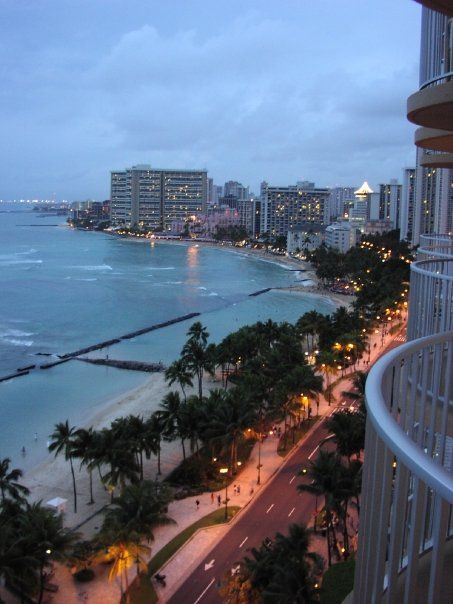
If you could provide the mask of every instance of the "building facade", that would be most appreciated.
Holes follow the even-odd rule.
[[[390,221],[391,225],[391,228],[399,228],[400,220],[400,214],[402,191],[402,185],[398,183],[396,179],[391,179],[390,183],[386,184],[379,184],[379,211],[378,220],[384,221],[385,220]]]
[[[371,369],[366,385],[367,419],[359,539],[354,582],[353,603],[450,604],[453,600],[453,506],[453,253],[453,238],[447,234],[419,233],[423,225],[420,213],[414,212],[412,240],[421,243],[417,261],[411,264],[410,291],[407,342],[384,355]],[[416,143],[430,139],[429,148],[439,150],[440,144],[453,155],[453,145],[442,131],[447,127],[453,130],[453,84],[450,79],[439,78],[435,90],[422,90],[408,99],[408,117],[425,131],[416,133]],[[422,71],[438,65],[445,42],[445,25],[453,22],[453,5],[445,0],[419,0],[444,12],[441,16],[423,8],[422,45]],[[434,181],[440,163],[448,163],[448,158],[435,156],[429,168]],[[430,200],[425,197],[423,207],[427,217],[431,213]],[[436,205],[439,199],[434,193],[431,199]],[[434,222],[423,226],[434,229]]]
[[[207,197],[207,172],[196,170],[169,170],[155,169],[148,165],[139,165],[120,171],[111,172],[111,196],[110,217],[112,226],[123,226],[156,230],[171,230],[172,222],[183,221],[192,216],[197,216],[206,211]]]
[[[355,245],[357,241],[356,228],[349,222],[344,221],[335,223],[328,226],[325,231],[325,243],[328,247],[332,247],[342,253],[346,253],[349,249]]]
[[[441,88],[446,90],[452,87],[451,79],[453,74],[453,38],[451,17],[423,7],[422,14],[419,92],[411,96],[408,101],[408,118],[422,127],[416,131],[415,140],[417,147],[417,157],[415,199],[412,210],[408,208],[403,211],[408,223],[400,230],[411,234],[411,244],[418,245],[421,234],[448,233],[453,231],[453,156],[450,149],[449,138],[450,132],[453,128],[453,120],[448,121],[448,111],[445,119],[440,120],[441,126],[435,127],[433,122],[424,110],[423,105],[430,97],[434,98]]]
[[[267,233],[272,236],[287,235],[288,231],[302,224],[311,222],[325,224],[329,224],[329,188],[316,188],[313,183],[309,183],[310,188],[301,187],[307,183],[301,183],[283,187],[271,186],[264,181],[261,186],[261,234]]]
[[[349,215],[349,209],[353,204],[355,199],[354,196],[354,192],[357,187],[334,187],[330,189],[329,198],[329,213],[330,219],[344,217],[345,211]]]
[[[415,195],[416,173],[416,168],[405,168],[403,174],[402,196],[399,227],[400,229],[400,238],[405,240],[412,241],[413,222],[415,207]]]

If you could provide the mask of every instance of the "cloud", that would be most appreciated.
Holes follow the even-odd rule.
[[[358,182],[366,172],[371,181],[394,177],[412,152],[412,128],[405,120],[405,99],[416,87],[418,58],[415,52],[409,61],[406,53],[397,54],[391,44],[363,44],[368,37],[361,31],[356,39],[342,38],[333,14],[325,18],[326,31],[314,26],[311,18],[290,20],[251,10],[208,32],[192,26],[167,30],[148,23],[120,35],[94,52],[68,45],[57,50],[47,46],[22,54],[20,71],[11,63],[5,68],[8,85],[0,94],[5,136],[14,141],[9,150],[11,168],[21,155],[27,157],[28,170],[22,184],[36,194],[46,179],[53,191],[55,182],[66,196],[105,196],[109,188],[109,171],[144,161],[160,166],[207,167],[218,182],[232,178],[257,186],[262,178],[282,184],[303,177],[322,184]],[[17,176],[13,174],[8,187],[17,186]],[[39,146],[39,158],[29,151]]]

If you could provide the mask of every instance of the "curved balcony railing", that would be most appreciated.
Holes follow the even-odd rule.
[[[354,604],[403,603],[451,603],[453,549],[452,545],[453,527],[452,508],[453,496],[453,333],[430,336],[403,345],[393,350],[380,359],[371,370],[366,385],[366,398],[368,413],[362,491],[359,542],[353,600]]]
[[[412,263],[411,270],[409,305],[409,317],[407,327],[407,341],[429,335],[453,330],[453,259],[448,260],[425,260]]]
[[[448,234],[424,234],[420,236],[420,244],[417,250],[417,260],[438,259],[453,259],[453,236]]]

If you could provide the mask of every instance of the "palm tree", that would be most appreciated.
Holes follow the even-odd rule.
[[[134,535],[138,538],[146,538],[148,542],[154,539],[153,531],[156,526],[171,524],[175,522],[165,514],[167,507],[172,498],[170,490],[166,485],[156,482],[144,481],[139,484],[128,485],[120,497],[113,499],[113,506],[106,511],[102,530],[103,535],[116,537],[120,536],[129,539]]]
[[[75,427],[70,427],[67,419],[64,423],[61,422],[55,425],[55,429],[50,437],[51,441],[49,445],[49,451],[55,451],[55,456],[64,451],[65,460],[70,462],[73,486],[74,500],[74,513],[77,513],[77,497],[75,477],[72,459],[73,458],[74,440],[76,430]]]
[[[361,450],[364,446],[364,436],[362,433],[362,422],[357,413],[351,413],[348,409],[337,413],[328,418],[326,425],[329,431],[333,433],[337,449],[338,454],[347,458],[350,465],[352,455],[359,455]]]
[[[201,344],[206,347],[209,336],[209,333],[207,332],[207,328],[203,326],[201,322],[197,322],[193,323],[186,334],[190,340],[194,341]]]
[[[181,423],[182,403],[178,392],[173,391],[166,394],[161,402],[159,411],[164,427],[164,437],[168,440],[172,440],[180,437],[184,460],[186,459],[185,444],[185,435],[181,428]]]
[[[137,565],[137,577],[141,571],[143,572],[147,571],[146,558],[150,553],[150,548],[135,541],[128,540],[123,538],[118,538],[115,542],[108,546],[107,551],[107,559],[113,560],[113,564],[109,572],[109,581],[113,581],[115,578],[120,577],[121,602],[124,602],[124,596],[126,593],[126,601],[130,602],[128,570],[134,563]]]
[[[56,514],[54,511],[43,507],[40,502],[28,505],[19,519],[19,527],[20,533],[26,537],[26,550],[34,559],[38,561],[39,583],[39,595],[38,602],[41,603],[43,598],[45,579],[45,569],[52,565],[52,561],[62,561],[66,558],[66,554],[69,550],[74,542],[79,538],[79,534],[68,529],[63,528],[63,521],[61,516]]]
[[[92,465],[95,446],[95,433],[92,427],[85,429],[78,429],[75,433],[75,438],[73,442],[73,456],[81,460],[80,467],[86,466],[89,476],[90,504],[94,504],[93,489],[93,482],[92,477],[93,465]]]
[[[186,399],[185,387],[193,387],[192,374],[188,370],[186,365],[182,359],[178,359],[169,366],[165,372],[165,379],[170,387],[174,382],[178,383],[182,391],[185,401]]]
[[[215,344],[206,345],[202,339],[199,341],[194,338],[187,341],[182,350],[182,360],[191,376],[197,376],[198,392],[200,400],[202,399],[202,383],[204,372],[206,371],[212,375],[215,369]]]
[[[161,444],[162,438],[165,428],[165,417],[163,417],[161,411],[155,411],[146,422],[146,426],[147,430],[148,438],[153,448],[157,455],[157,462],[158,470],[157,474],[161,476]]]
[[[225,400],[218,408],[215,415],[206,431],[207,437],[216,442],[220,442],[229,448],[229,469],[230,475],[235,472],[237,465],[237,451],[239,442],[244,436],[245,431],[255,424],[257,419],[256,411],[244,397],[241,389],[237,387],[226,393]]]
[[[258,549],[254,548],[252,552],[253,558],[244,558],[244,574],[249,576],[251,585],[260,593],[260,601],[279,604],[293,603],[310,604],[319,601],[318,596],[317,584],[323,568],[322,558],[318,554],[309,552],[310,536],[305,526],[293,524],[289,528],[288,535],[277,533],[271,545],[265,543]]]
[[[313,494],[317,496],[323,496],[325,503],[326,533],[328,557],[328,563],[330,568],[332,561],[332,548],[336,542],[335,529],[333,523],[333,512],[338,500],[340,464],[335,452],[329,452],[320,450],[315,461],[310,463],[308,471],[308,478],[312,481],[308,484],[301,484],[297,487],[299,491],[305,491]]]
[[[22,501],[24,497],[29,495],[29,489],[17,482],[23,475],[23,472],[19,469],[9,469],[11,458],[5,458],[0,461],[0,490],[3,504],[8,494],[13,500]]]

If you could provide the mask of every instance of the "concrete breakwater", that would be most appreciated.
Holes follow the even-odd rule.
[[[106,359],[100,359],[78,358],[77,360],[97,365],[109,366],[121,369],[132,370],[146,372],[162,372],[167,368],[161,363],[147,363],[139,361]]]
[[[272,290],[273,288],[271,287],[266,288],[261,290],[259,290],[250,294],[249,293],[249,297],[255,297],[265,293]]]
[[[105,348],[118,343],[122,340],[130,339],[146,333],[172,325],[192,318],[200,315],[202,313],[194,312],[160,323],[134,331],[114,339],[109,340],[83,348],[73,352],[57,356],[61,359],[65,359],[74,358],[84,354]]]

